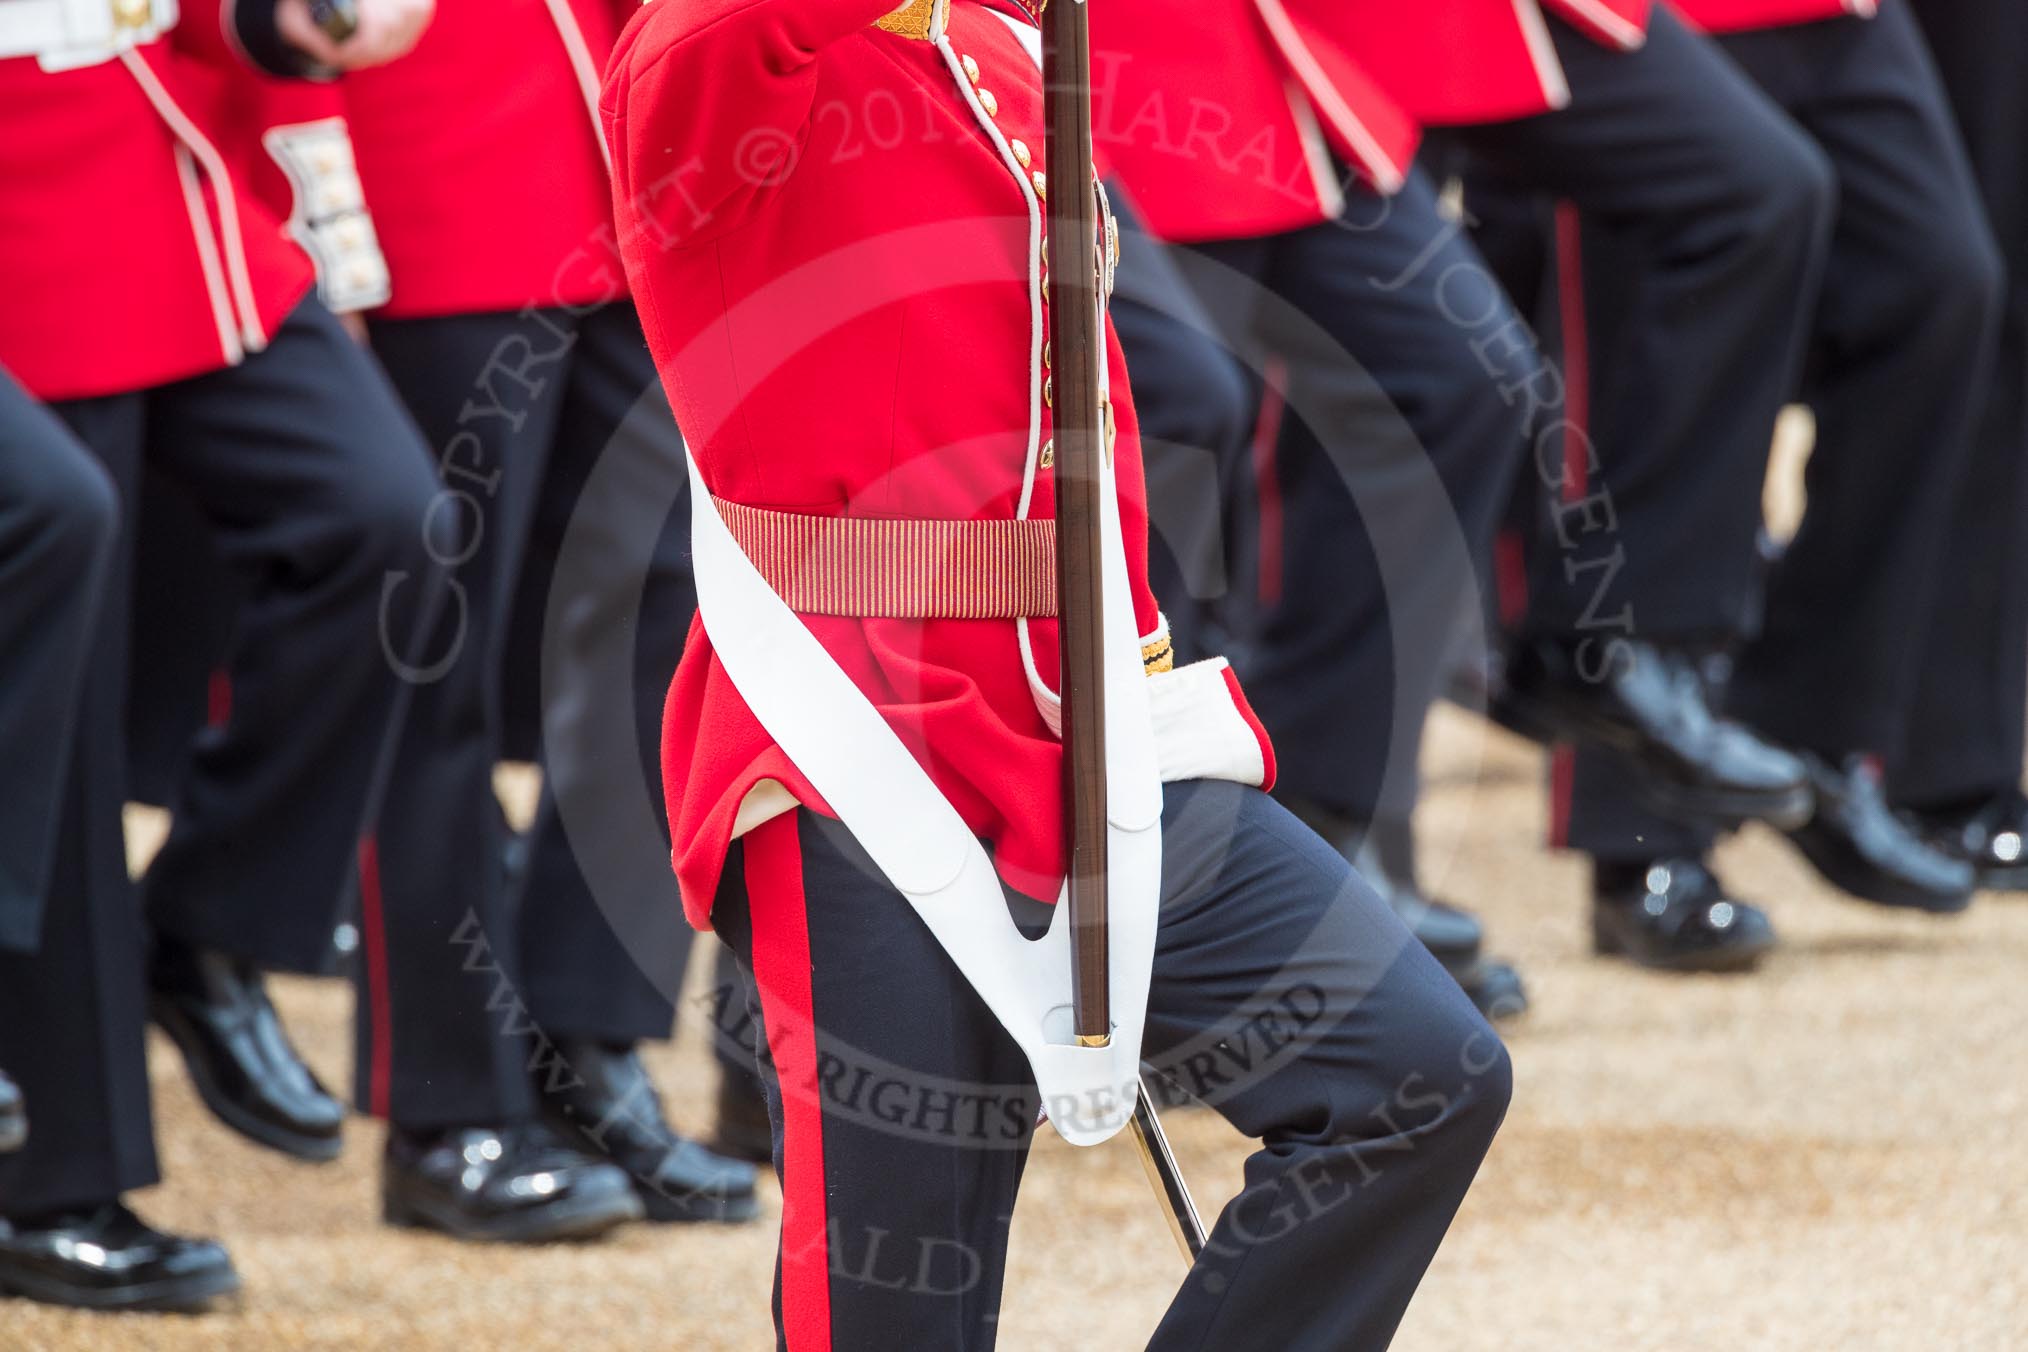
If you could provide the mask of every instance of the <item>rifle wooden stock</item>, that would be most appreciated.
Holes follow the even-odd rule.
[[[1078,1043],[1100,1047],[1110,1042],[1107,792],[1102,514],[1106,411],[1103,406],[1104,344],[1098,202],[1093,174],[1089,39],[1086,0],[1047,0],[1043,16],[1048,287],[1054,450],[1065,795],[1069,852],[1067,901],[1073,948],[1072,1000]],[[1132,1120],[1132,1136],[1187,1262],[1195,1259],[1207,1241],[1201,1220],[1143,1082]]]
[[[1063,726],[1068,851],[1068,905],[1074,955],[1073,990],[1074,1030],[1080,1044],[1102,1045],[1110,1039],[1103,599],[1101,581],[1102,366],[1104,359],[1097,260],[1098,212],[1093,184],[1087,8],[1083,0],[1057,0],[1045,10],[1044,68],[1049,297]]]

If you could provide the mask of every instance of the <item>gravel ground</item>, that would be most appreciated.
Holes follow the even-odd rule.
[[[1510,1031],[1518,1091],[1507,1125],[1395,1345],[1428,1352],[1685,1349],[2028,1350],[2028,993],[2028,899],[1987,898],[1967,917],[1943,921],[1878,912],[1828,892],[1777,838],[1752,830],[1723,848],[1720,869],[1745,894],[1770,906],[1787,943],[1759,975],[1742,979],[1660,977],[1592,960],[1585,951],[1580,867],[1544,853],[1540,755],[1447,710],[1434,725],[1424,831],[1438,888],[1483,910],[1498,947],[1524,964],[1536,1008]],[[375,1224],[376,1128],[355,1123],[342,1163],[297,1167],[244,1144],[205,1117],[160,1043],[154,1060],[166,1185],[139,1199],[152,1219],[228,1239],[247,1285],[236,1309],[199,1318],[100,1318],[0,1304],[0,1349],[85,1349],[671,1349],[750,1352],[766,1347],[773,1220],[732,1230],[631,1230],[606,1243],[526,1250],[468,1247]],[[1039,1148],[1016,1224],[1001,1346],[1011,1352],[1141,1347],[1181,1268],[1129,1147],[1075,1151],[1052,1141]],[[340,986],[287,981],[277,995],[306,1052],[334,1083],[345,1082],[350,997]],[[1236,1190],[1245,1145],[1215,1117],[1198,1112],[1170,1118],[1179,1149],[1207,1208]],[[712,1073],[689,1011],[684,1036],[657,1061],[680,1122],[702,1128]],[[1077,1217],[1077,1247],[1049,1218]]]

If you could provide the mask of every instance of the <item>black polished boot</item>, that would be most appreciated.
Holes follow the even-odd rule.
[[[1880,905],[1943,914],[1959,913],[1971,905],[1976,879],[1973,866],[1934,847],[1889,806],[1884,795],[1878,761],[1856,753],[1837,761],[1806,754],[1815,793],[1815,811],[1806,823],[1788,832],[1790,839],[1824,878],[1851,895]]]
[[[97,1207],[45,1215],[0,1218],[0,1293],[47,1303],[101,1311],[196,1312],[239,1289],[239,1278],[225,1250],[215,1242],[172,1235],[149,1226],[117,1200]]]
[[[1635,862],[1597,860],[1594,864],[1593,930],[1595,951],[1601,955],[1623,957],[1643,967],[1676,972],[1731,972],[1752,968],[1777,942],[1770,921],[1759,908],[1729,898],[1715,876],[1700,859],[1674,858]]]
[[[1611,753],[1631,770],[1640,790],[1657,810],[1678,819],[1732,824],[1755,818],[1783,827],[1806,820],[1812,803],[1809,775],[1800,758],[1765,741],[1749,729],[1714,713],[1703,672],[1691,653],[1630,639],[1589,639],[1590,647],[1542,639],[1517,647],[1505,661],[1503,714],[1544,741],[1569,741]]]
[[[544,1126],[530,1123],[500,1128],[462,1128],[412,1133],[390,1124],[382,1175],[383,1216],[391,1224],[431,1229],[464,1240],[532,1243],[592,1237],[644,1215],[627,1174],[611,1163],[568,1146]]]
[[[2028,892],[2028,797],[2016,786],[1952,805],[1914,810],[1910,815],[1929,846],[1969,865],[1975,871],[1977,888],[1993,891]]]
[[[20,1149],[27,1139],[28,1124],[23,1096],[18,1087],[4,1072],[0,1070],[0,1154]]]
[[[565,1139],[603,1156],[627,1172],[651,1222],[745,1221],[758,1214],[754,1165],[719,1155],[698,1142],[679,1136],[667,1123],[658,1094],[633,1047],[586,1040],[564,1040],[556,1043],[562,1064],[538,1078],[537,1089],[552,1124]]]
[[[217,952],[187,946],[165,935],[156,936],[148,963],[149,1015],[181,1052],[200,1099],[223,1123],[254,1142],[306,1161],[323,1162],[336,1159],[341,1150],[345,1107],[325,1089],[296,1052],[268,998],[261,972],[254,964]]]
[[[1281,799],[1289,810],[1350,861],[1483,1012],[1493,1018],[1514,1017],[1527,1009],[1527,996],[1518,971],[1509,963],[1483,955],[1483,926],[1469,911],[1426,896],[1417,881],[1412,823],[1383,818],[1367,823],[1292,794]]]

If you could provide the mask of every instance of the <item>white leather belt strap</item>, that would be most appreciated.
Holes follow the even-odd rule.
[[[173,27],[179,15],[176,0],[0,0],[0,58],[35,57],[45,70],[58,71],[99,64],[115,57],[122,50],[152,40]]]
[[[1103,519],[1109,797],[1110,959],[1113,1039],[1104,1049],[1074,1046],[1071,1022],[1071,951],[1066,907],[1059,905],[1046,936],[1031,942],[1014,926],[988,853],[897,735],[741,551],[721,516],[692,456],[693,547],[700,616],[714,651],[753,714],[907,900],[1026,1055],[1051,1120],[1065,1140],[1085,1146],[1106,1140],[1128,1122],[1139,1088],[1139,1062],[1160,898],[1162,795],[1114,485],[1106,474]]]

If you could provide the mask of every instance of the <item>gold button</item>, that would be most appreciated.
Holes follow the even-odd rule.
[[[1040,453],[1039,462],[1041,468],[1049,468],[1053,466],[1054,458],[1054,447],[1053,438],[1044,443]]]
[[[1043,392],[1043,396],[1046,406],[1053,407],[1053,376],[1046,376]]]
[[[1025,170],[1032,165],[1032,157],[1029,148],[1022,140],[1015,139],[1010,142],[1010,148],[1019,165]]]
[[[1052,344],[1045,342],[1042,349],[1042,359],[1045,369],[1051,368],[1052,363]]]
[[[965,74],[970,82],[975,85],[981,80],[981,71],[976,61],[968,55],[962,55],[961,64]]]
[[[989,118],[997,118],[997,97],[989,90],[982,88],[977,91],[978,100]]]
[[[120,29],[137,29],[146,27],[152,18],[152,7],[149,0],[113,0],[112,9],[115,26]]]
[[[1031,180],[1038,198],[1046,198],[1047,192],[1047,179],[1043,171],[1037,170],[1031,173]]]

